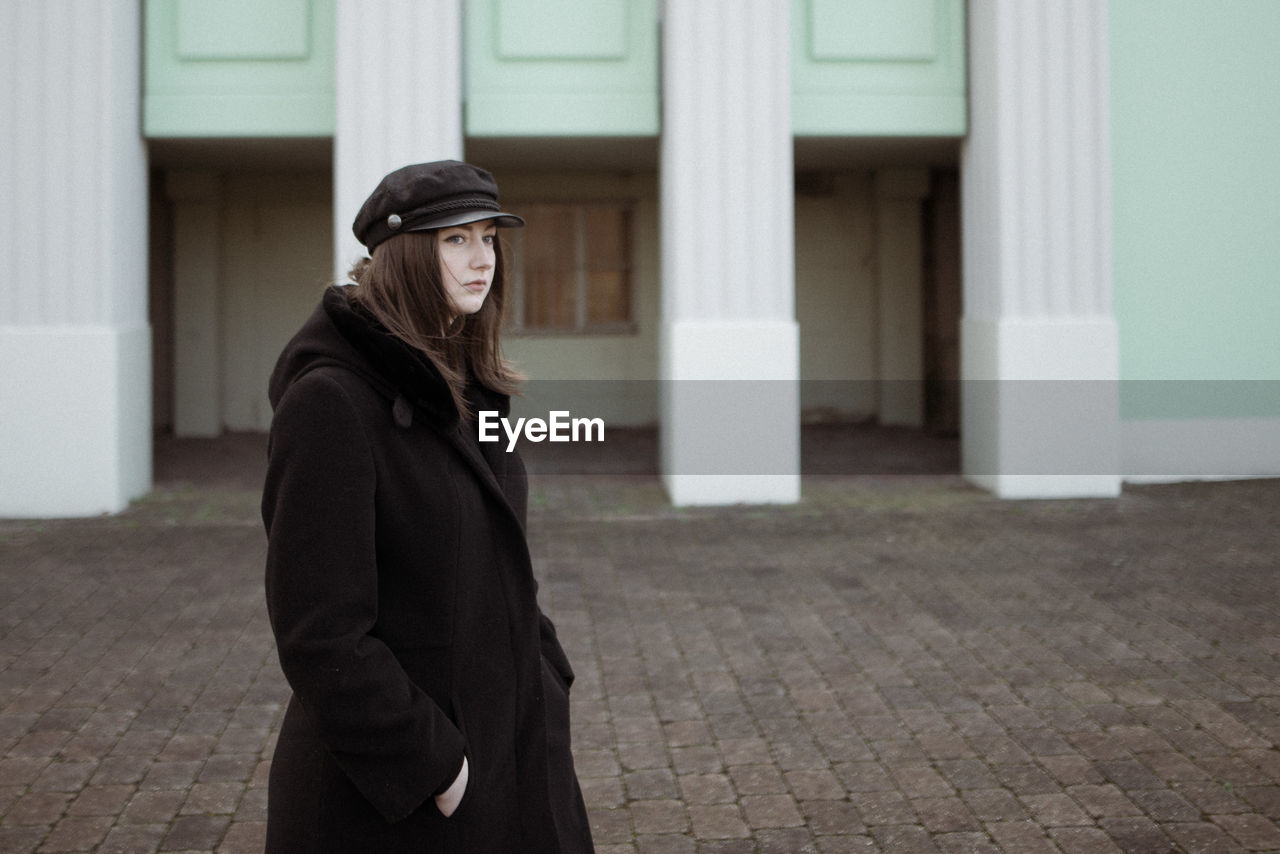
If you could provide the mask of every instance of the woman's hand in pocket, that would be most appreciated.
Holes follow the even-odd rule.
[[[467,785],[469,773],[468,762],[465,756],[464,757],[460,772],[452,784],[443,792],[435,797],[436,806],[446,818],[451,816],[456,810],[462,801]]]

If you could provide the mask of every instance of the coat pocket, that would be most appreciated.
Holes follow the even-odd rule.
[[[458,700],[455,695],[451,700],[450,718],[463,736],[464,754],[468,769],[468,780],[461,800],[456,809],[444,820],[456,826],[466,820],[474,803],[479,799],[479,783],[480,777],[477,766],[477,758],[469,745],[468,729]]]

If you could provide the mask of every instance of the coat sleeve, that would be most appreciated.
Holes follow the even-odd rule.
[[[454,779],[464,759],[464,738],[442,709],[410,679],[389,647],[370,633],[378,618],[378,578],[375,549],[375,468],[367,437],[346,392],[335,379],[315,371],[296,382],[279,402],[273,419],[262,511],[268,537],[265,595],[282,670],[329,752],[359,791],[389,822],[404,818]]]

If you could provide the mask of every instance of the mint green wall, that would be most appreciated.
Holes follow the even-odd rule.
[[[465,132],[471,137],[580,136],[652,137],[660,133],[660,0],[592,0],[588,15],[577,0],[464,0]],[[145,0],[144,127],[148,137],[328,137],[334,133],[334,0]],[[966,129],[964,0],[789,0],[792,4],[793,58],[793,128],[800,136],[962,136]]]
[[[1275,0],[1111,0],[1114,284],[1115,308],[1120,330],[1121,412],[1126,419],[1280,415],[1280,161],[1280,3]],[[1143,382],[1139,380],[1270,380],[1275,382]]]
[[[471,136],[655,136],[659,130],[659,87],[658,0],[591,0],[588,15],[578,0],[467,0],[464,4],[466,91],[466,133]]]
[[[800,136],[962,136],[967,130],[965,0],[792,0],[793,131]]]
[[[148,137],[320,137],[334,135],[334,4],[331,0],[145,0],[143,124]]]

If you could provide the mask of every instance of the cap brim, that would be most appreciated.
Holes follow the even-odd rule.
[[[423,222],[417,223],[403,231],[415,231],[432,230],[447,227],[462,225],[485,220],[494,220],[497,227],[522,227],[526,223],[522,218],[516,215],[504,212],[479,209],[452,212]]]

